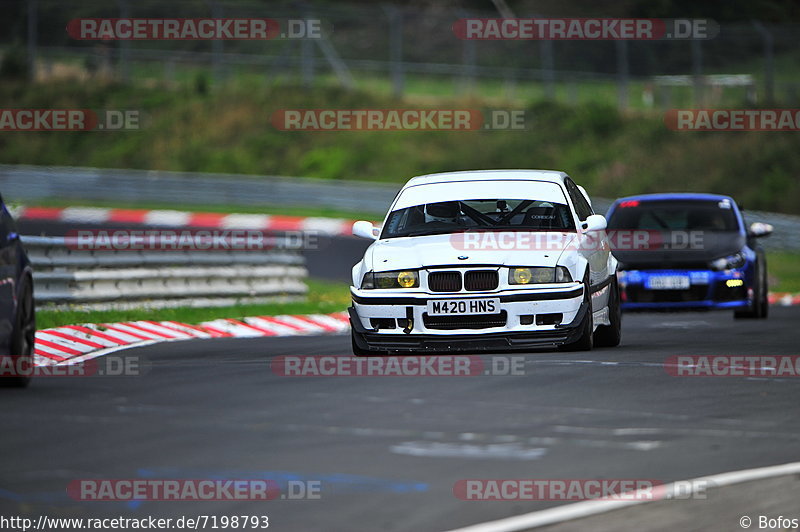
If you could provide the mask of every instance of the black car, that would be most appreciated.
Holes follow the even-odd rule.
[[[34,365],[35,319],[32,268],[17,231],[16,224],[0,195],[0,382],[0,386],[23,387],[29,384]]]

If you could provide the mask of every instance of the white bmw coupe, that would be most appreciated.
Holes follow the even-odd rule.
[[[354,355],[364,356],[394,353],[471,352],[522,350],[539,347],[588,350],[595,346],[617,346],[620,341],[620,302],[616,271],[617,263],[610,251],[604,216],[594,214],[587,192],[563,172],[535,170],[489,170],[433,174],[416,177],[407,182],[396,196],[380,229],[363,220],[353,224],[353,235],[374,240],[352,272],[352,305],[349,310]]]

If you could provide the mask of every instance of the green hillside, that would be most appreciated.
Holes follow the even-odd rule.
[[[273,111],[289,108],[413,108],[420,103],[399,102],[373,93],[348,92],[333,88],[308,90],[294,86],[271,87],[238,85],[210,93],[203,84],[151,87],[69,83],[30,86],[8,82],[0,86],[0,99],[6,108],[56,108],[139,109],[145,114],[140,131],[114,132],[7,132],[0,134],[0,163],[12,164],[67,165],[297,176],[400,182],[415,174],[461,169],[500,168],[528,168],[565,169],[595,195],[613,197],[631,193],[686,190],[730,193],[749,208],[800,214],[800,134],[787,132],[676,132],[666,129],[660,114],[621,114],[614,108],[592,103],[575,107],[540,102],[527,105],[525,131],[415,132],[282,132],[270,125]],[[486,102],[445,97],[435,100],[435,108],[488,108]],[[504,109],[503,104],[493,101],[493,108]]]

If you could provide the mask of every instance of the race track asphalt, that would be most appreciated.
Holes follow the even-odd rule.
[[[459,377],[285,377],[272,372],[270,361],[281,355],[350,356],[348,336],[200,340],[152,345],[116,353],[140,361],[147,370],[137,377],[40,377],[28,390],[2,390],[0,512],[4,515],[91,517],[124,516],[269,515],[272,531],[431,531],[442,530],[562,504],[556,501],[528,502],[460,501],[452,489],[460,479],[511,478],[566,479],[626,478],[667,481],[800,460],[800,378],[674,377],[663,366],[670,355],[798,355],[800,307],[775,308],[767,321],[735,321],[730,313],[626,314],[621,347],[581,353],[541,352],[521,355],[524,374]],[[118,479],[167,478],[269,478],[285,488],[288,481],[320,481],[320,499],[216,502],[101,502],[72,500],[64,491],[71,481],[90,478]],[[512,355],[482,355],[487,366]],[[739,529],[734,522],[722,524],[721,530]]]

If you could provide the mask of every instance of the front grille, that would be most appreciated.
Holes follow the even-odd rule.
[[[499,279],[498,272],[494,270],[473,270],[465,273],[464,280],[464,286],[467,291],[480,291],[493,290],[497,288],[499,283]]]
[[[624,261],[624,270],[644,270],[663,269],[686,270],[708,270],[708,261],[680,261],[669,258],[652,259],[645,262],[637,262],[633,256],[628,261]],[[651,253],[649,252],[634,252],[637,253]]]
[[[435,292],[458,292],[462,289],[461,272],[448,272],[433,272],[428,275],[428,286],[430,291]]]
[[[634,285],[626,287],[625,292],[627,301],[633,303],[653,303],[684,302],[701,301],[708,298],[708,285],[693,285],[689,289],[675,290],[650,290],[643,287]]]
[[[460,329],[481,329],[495,327],[505,327],[507,320],[507,314],[505,309],[498,314],[482,315],[446,316],[430,316],[426,313],[423,314],[423,322],[426,328],[431,329],[447,330]]]

